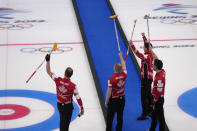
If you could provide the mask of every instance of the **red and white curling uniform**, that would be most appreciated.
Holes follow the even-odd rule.
[[[112,88],[112,98],[117,98],[121,96],[124,96],[125,94],[125,84],[127,75],[127,71],[126,70],[122,70],[124,71],[120,73],[114,73],[112,77],[108,80],[108,87],[111,88]]]
[[[153,69],[154,59],[151,52],[149,51],[144,54],[140,53],[132,43],[131,47],[134,52],[141,60],[141,77],[144,78],[145,71],[144,64],[148,65],[147,66],[147,73],[148,79],[153,79]]]
[[[75,84],[70,81],[70,79],[66,78],[57,77],[54,73],[51,73],[50,76],[55,82],[56,84],[57,100],[57,102],[61,103],[65,103],[66,104],[72,103],[73,99],[72,98],[74,93],[74,97],[75,96],[78,103],[81,108],[83,108],[83,104],[78,92],[78,91]]]
[[[165,85],[165,72],[163,68],[161,71],[157,72],[154,79],[154,83],[152,91],[152,94],[154,98],[152,102],[153,106],[155,104],[160,97],[164,97]]]

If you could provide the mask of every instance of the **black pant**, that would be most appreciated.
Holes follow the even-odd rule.
[[[151,91],[151,87],[153,80],[154,79],[149,79],[145,78],[141,80],[141,98],[142,110],[142,114],[143,116],[147,116],[150,110],[150,106],[152,102],[152,97],[153,99]]]
[[[72,116],[72,112],[74,108],[72,103],[67,104],[63,103],[65,104],[59,103],[57,103],[58,111],[59,109],[60,119],[60,131],[67,131],[69,130],[69,126],[71,119]]]
[[[110,98],[108,105],[107,116],[107,124],[106,131],[112,131],[112,125],[115,113],[117,112],[117,120],[116,131],[122,131],[123,119],[123,112],[125,104],[125,98],[123,95],[122,97],[116,98]]]
[[[165,129],[165,122],[164,113],[163,106],[164,102],[164,98],[159,98],[155,105],[155,108],[152,113],[152,119],[150,131],[155,131],[156,125],[157,125],[157,121],[159,121],[160,125],[159,126],[159,131],[164,131]]]

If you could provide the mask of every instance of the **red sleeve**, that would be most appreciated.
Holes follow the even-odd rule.
[[[157,92],[154,94],[154,100],[153,98],[152,104],[154,105],[160,97],[161,95],[161,93]],[[157,88],[156,86],[155,88]]]
[[[146,55],[145,57],[145,61],[148,62],[146,63],[150,65],[151,63],[151,56],[149,54],[146,59]]]
[[[139,52],[133,44],[132,43],[131,47],[135,54],[141,59],[145,60],[145,58],[143,54]]]

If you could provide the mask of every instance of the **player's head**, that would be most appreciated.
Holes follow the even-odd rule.
[[[122,65],[120,63],[116,63],[114,66],[114,73],[120,73],[122,69]]]
[[[65,77],[70,78],[71,77],[73,73],[73,69],[70,67],[68,67],[65,71]]]
[[[154,62],[154,70],[156,71],[157,70],[161,70],[163,67],[163,62],[161,60],[157,59],[155,59]]]
[[[145,42],[144,45],[144,52],[150,51],[150,48],[152,48],[152,44],[149,42]]]

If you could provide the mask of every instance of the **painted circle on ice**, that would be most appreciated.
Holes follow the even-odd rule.
[[[34,125],[42,122],[48,120],[52,115],[53,117],[54,111],[55,113],[55,108],[50,104],[49,103],[42,100],[28,97],[20,97],[9,96],[5,97],[0,97],[0,103],[9,104],[19,105],[23,107],[28,107],[29,111],[30,110],[29,114],[17,119],[12,118],[12,120],[10,117],[10,120],[4,120],[4,122],[6,122],[5,126],[0,126],[0,129],[4,129],[19,128]],[[8,109],[4,108],[2,112],[9,114],[16,112],[12,109]],[[19,111],[18,113],[20,113]]]
[[[12,109],[4,109],[5,107],[3,107],[3,109],[0,109],[0,116],[3,116],[3,115],[11,115],[15,113],[15,110],[12,110]],[[2,119],[2,120],[4,120]],[[4,106],[4,105],[3,105]],[[1,118],[0,118],[1,119]]]
[[[0,120],[11,120],[20,118],[25,116],[29,114],[30,112],[29,108],[28,108],[24,106],[12,104],[2,104],[4,105],[0,105]]]
[[[40,131],[40,130],[44,131],[53,130],[59,128],[59,113],[57,107],[57,105],[56,94],[41,91],[25,90],[0,90],[0,99],[1,103],[3,103],[7,105],[16,105],[21,107],[25,108],[29,109],[30,112],[22,117],[18,119],[7,120],[3,120],[4,124],[3,123],[4,127],[0,127],[0,131],[2,130],[5,131],[35,131],[35,130]],[[0,104],[2,108],[0,108],[0,115],[5,115],[9,116],[14,114],[16,110],[14,107],[6,108],[1,104]],[[71,121],[75,119],[79,113],[79,109],[77,105],[73,101],[74,108],[72,116]],[[43,108],[50,108],[50,112]],[[41,118],[43,120],[39,122],[38,122]],[[16,124],[12,124],[14,123],[18,123]],[[32,120],[33,122],[30,121]],[[25,123],[26,125],[23,124]]]
[[[194,88],[190,90],[185,92],[180,96],[178,100],[178,104],[183,111],[192,116],[196,118],[197,118],[197,111],[196,113],[197,109],[197,104],[195,100],[197,99],[197,88]]]

